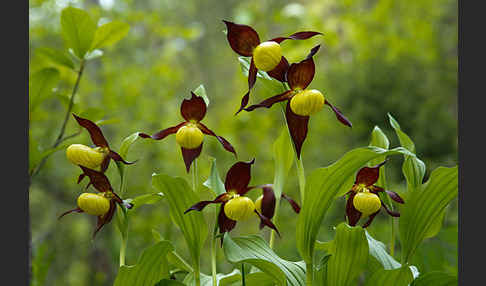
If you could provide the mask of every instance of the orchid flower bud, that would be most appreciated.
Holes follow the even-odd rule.
[[[194,149],[198,147],[202,144],[204,136],[202,132],[196,125],[192,123],[188,123],[187,125],[183,126],[177,131],[176,136],[176,142],[182,147],[188,149]]]
[[[233,220],[238,221],[246,220],[253,216],[255,208],[255,206],[252,200],[246,197],[242,196],[238,196],[228,201],[224,206],[224,211],[227,217]]]
[[[308,116],[317,112],[321,110],[325,103],[325,99],[322,93],[317,90],[314,89],[310,90],[304,90],[300,92],[293,96],[290,102],[290,107],[293,112],[298,115],[304,116]]]
[[[353,200],[353,204],[356,209],[357,210],[362,213],[364,217],[374,213],[378,211],[381,207],[381,203],[380,198],[376,194],[368,192],[360,192],[355,195],[355,196]]]
[[[109,211],[110,207],[110,200],[102,195],[93,193],[82,193],[77,200],[78,207],[85,212],[92,215],[101,216],[105,214]]]
[[[70,161],[74,164],[83,166],[87,168],[95,170],[99,168],[104,160],[107,154],[107,152],[101,147],[92,148],[88,146],[81,144],[71,144],[66,150],[66,155],[69,161]]]
[[[265,72],[273,70],[281,61],[282,55],[280,44],[274,41],[267,41],[258,45],[253,51],[253,58],[256,68],[265,71]]]

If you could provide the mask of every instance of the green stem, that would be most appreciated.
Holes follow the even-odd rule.
[[[305,191],[305,183],[306,185],[305,173],[303,164],[302,160],[302,156],[301,155],[301,159],[296,159],[296,163],[298,175],[299,185],[301,197],[302,202],[304,201]]]
[[[200,269],[199,258],[198,260],[195,264],[194,266],[194,270],[195,280],[196,286],[200,286],[201,282],[200,284]]]
[[[193,189],[196,193],[197,190],[196,188],[197,186],[197,160],[196,158],[193,162],[192,171],[192,183]]]
[[[121,266],[125,265],[126,246],[126,238],[123,238],[122,236],[120,249],[119,256],[119,265]]]
[[[245,274],[244,263],[242,263],[241,266],[242,283],[242,286],[246,286],[245,278]]]
[[[312,286],[313,280],[313,263],[306,263],[306,285],[308,286]]]
[[[216,256],[217,248],[217,241],[216,237],[218,228],[218,222],[217,224],[218,216],[218,209],[220,208],[216,208],[215,211],[215,222],[213,231],[211,239],[211,259],[212,277],[213,285],[217,285],[217,276],[216,278],[217,272]]]
[[[195,280],[196,286],[200,286],[200,258],[198,257],[194,259],[194,270]],[[195,193],[197,191],[196,186],[197,188],[197,160],[196,158],[193,162],[192,171],[192,186]]]
[[[280,202],[280,198],[276,198],[276,203],[274,215],[273,219],[273,223],[277,226],[278,214]],[[275,234],[277,233],[273,230],[271,230],[270,238],[269,243],[270,248],[273,249],[275,238]]]

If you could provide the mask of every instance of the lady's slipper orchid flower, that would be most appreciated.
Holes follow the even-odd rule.
[[[155,140],[161,140],[168,136],[168,135],[176,133],[176,141],[181,147],[183,159],[186,167],[186,171],[189,172],[192,163],[200,154],[202,150],[203,140],[204,134],[216,137],[217,139],[226,150],[236,155],[236,153],[233,147],[227,140],[222,137],[217,135],[206,126],[200,122],[205,117],[206,111],[206,104],[203,98],[198,96],[191,92],[192,96],[191,99],[184,99],[181,105],[180,112],[185,121],[177,125],[160,131],[150,136],[149,134],[141,133],[138,135],[143,138],[151,138]]]
[[[252,111],[255,109],[264,107],[269,108],[277,102],[288,101],[285,114],[291,137],[296,149],[299,160],[302,146],[302,145],[307,136],[309,116],[321,110],[324,104],[328,105],[334,112],[338,120],[345,125],[352,127],[351,122],[343,115],[339,109],[334,106],[324,97],[320,91],[314,89],[310,90],[306,89],[313,80],[315,72],[315,65],[313,59],[313,55],[319,50],[320,45],[314,47],[305,59],[298,63],[293,63],[288,70],[286,76],[290,89],[281,94],[276,95],[266,99],[259,103],[245,108],[246,111]]]
[[[360,218],[369,217],[367,222],[362,226],[365,228],[370,225],[374,218],[379,212],[382,206],[388,214],[394,217],[398,217],[401,215],[397,212],[391,211],[379,197],[378,192],[385,192],[390,198],[398,203],[403,204],[404,202],[402,198],[396,193],[392,191],[384,190],[383,188],[374,185],[377,181],[379,177],[379,168],[387,162],[385,161],[373,167],[363,167],[357,173],[355,182],[351,190],[346,194],[349,194],[346,206],[346,217],[347,215],[349,225],[354,226],[356,225]]]
[[[259,216],[262,226],[265,225],[273,229],[278,233],[278,230],[268,217],[260,212],[272,206],[267,207],[267,203],[271,204],[271,200],[263,201],[263,210],[261,206],[259,211],[257,210],[252,200],[244,196],[249,190],[260,187],[248,187],[251,177],[251,166],[254,162],[254,158],[251,162],[238,162],[233,165],[226,174],[225,185],[226,192],[218,196],[212,201],[201,201],[195,204],[183,213],[187,213],[193,210],[202,211],[207,205],[215,203],[221,204],[221,208],[218,217],[218,224],[220,233],[230,232],[235,226],[237,222],[251,218],[254,212]],[[272,204],[276,204],[274,200]]]
[[[250,91],[253,87],[256,81],[257,73],[259,69],[268,73],[268,75],[280,81],[285,81],[285,73],[289,66],[288,61],[282,55],[280,43],[287,39],[298,40],[308,39],[316,35],[320,35],[322,33],[310,31],[297,32],[287,37],[282,37],[274,38],[268,41],[261,42],[258,33],[252,27],[223,20],[227,27],[227,39],[232,49],[239,55],[247,57],[252,57],[249,70],[248,81],[249,90],[242,98],[240,109],[235,113],[238,114],[248,104]]]
[[[133,207],[133,204],[125,202],[114,192],[108,179],[103,173],[81,166],[80,166],[83,171],[83,175],[87,175],[90,181],[86,188],[91,185],[101,193],[82,193],[77,200],[77,208],[67,211],[60,215],[59,219],[68,214],[73,212],[82,213],[87,213],[98,217],[97,225],[93,234],[93,239],[97,233],[103,226],[111,221],[115,212],[117,204],[125,207],[129,209]]]
[[[93,143],[98,147],[92,148],[82,144],[71,144],[66,150],[66,157],[74,164],[94,170],[98,170],[104,173],[108,167],[109,163],[111,159],[122,162],[125,164],[132,164],[136,162],[127,162],[117,153],[110,149],[108,143],[99,127],[93,122],[89,120],[73,114],[74,117],[80,126],[84,127],[89,133]],[[81,174],[78,180],[78,184],[84,177],[84,174]]]

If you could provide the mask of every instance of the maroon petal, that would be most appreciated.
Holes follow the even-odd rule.
[[[313,79],[315,72],[315,66],[312,56],[319,50],[320,46],[319,44],[318,46],[314,47],[309,54],[305,59],[298,63],[293,63],[289,68],[287,74],[287,80],[291,89],[299,88],[304,89],[310,84]]]
[[[370,186],[377,182],[377,181],[379,177],[379,168],[386,163],[386,159],[385,161],[373,167],[364,167],[359,170],[356,176],[356,179],[355,184],[365,184],[366,186]]]
[[[211,201],[201,201],[195,204],[185,211],[184,214],[185,214],[193,210],[200,211],[201,211],[208,205],[212,203],[221,203],[225,202],[226,198],[229,195],[226,193],[224,193],[220,195],[216,197],[217,198]]]
[[[325,104],[329,106],[333,111],[335,114],[337,119],[342,123],[347,126],[352,127],[352,123],[344,116],[338,108],[334,106],[327,100],[325,100]]]
[[[308,130],[308,126],[309,116],[301,116],[293,113],[290,107],[290,101],[288,101],[286,109],[286,117],[287,123],[292,140],[296,149],[298,159],[300,160],[301,149],[304,141],[307,135]]]
[[[348,198],[347,200],[346,207],[346,215],[348,219],[348,224],[351,226],[356,226],[356,225],[359,220],[361,216],[361,212],[360,212],[357,210],[355,208],[353,204],[353,200],[356,194],[356,193],[353,192]]]
[[[236,155],[235,149],[233,147],[227,140],[220,136],[218,136],[211,130],[208,127],[201,123],[198,123],[198,126],[203,133],[209,135],[216,137],[217,139],[222,145],[226,150]]]
[[[290,90],[277,95],[268,98],[257,104],[249,106],[244,110],[249,112],[254,110],[258,108],[269,108],[274,104],[278,102],[281,102],[290,99],[292,96],[293,92],[294,91]]]
[[[242,56],[252,56],[254,48],[260,44],[260,40],[257,32],[252,28],[250,26],[238,24],[231,22],[223,20],[227,27],[227,38],[230,45],[233,50],[237,53]]]
[[[77,183],[78,184],[84,179],[85,175],[84,173],[82,174],[80,174],[78,178]]]
[[[272,219],[274,215],[276,203],[276,199],[272,187],[268,185],[262,187],[263,193],[263,197],[261,203],[261,211],[262,215],[269,219]],[[262,220],[260,223],[260,229],[262,229],[265,225]]]
[[[199,122],[203,119],[206,113],[206,109],[207,107],[205,102],[203,98],[196,95],[191,91],[191,99],[184,99],[181,105],[180,111],[183,118],[187,121],[195,120]]]
[[[116,209],[116,205],[112,200],[110,203],[110,208],[108,212],[103,216],[99,216],[97,221],[97,225],[93,234],[92,237],[94,239],[99,230],[106,224],[110,222],[113,217],[114,213]]]
[[[189,173],[190,167],[192,163],[200,154],[202,149],[203,143],[200,143],[202,144],[198,147],[193,149],[188,149],[181,147],[183,159],[185,164],[187,173]]]
[[[110,156],[106,156],[102,162],[100,168],[100,170],[103,174],[106,171],[109,165],[111,158]]]
[[[119,154],[111,150],[110,151],[108,156],[114,160],[116,161],[120,161],[125,164],[129,165],[132,164],[133,164],[137,161],[129,162],[125,161]]]
[[[236,113],[234,114],[236,115],[244,109],[247,105],[249,101],[249,98],[250,92],[256,81],[258,71],[254,63],[253,59],[252,57],[249,70],[248,81],[248,87],[249,87],[248,91],[243,97],[241,101],[240,107]]]
[[[79,125],[85,128],[89,133],[92,141],[96,146],[103,147],[108,147],[108,143],[105,138],[100,128],[93,122],[87,119],[79,117],[73,113],[74,118],[75,118]]]
[[[255,210],[254,212],[259,216],[261,221],[260,224],[260,225],[264,225],[267,226],[272,229],[276,231],[276,232],[280,237],[280,234],[278,230],[271,220],[265,216],[261,214],[257,211]]]
[[[287,39],[300,40],[308,39],[314,36],[318,35],[322,35],[323,34],[319,32],[309,31],[301,31],[303,32],[298,32],[291,35],[287,37],[280,37],[272,39],[271,41],[276,41],[274,42],[280,43]]]
[[[404,200],[395,192],[386,190],[385,192],[388,194],[391,199],[398,203],[403,204],[404,204]]]
[[[179,129],[179,128],[183,126],[188,122],[183,122],[177,125],[160,131],[156,133],[151,136],[147,134],[143,133],[139,133],[139,136],[143,138],[151,138],[155,140],[159,140],[163,139],[169,135],[171,134],[175,134]]]
[[[79,208],[76,208],[65,212],[58,217],[58,219],[60,219],[64,216],[66,215],[74,212],[81,213],[84,211]]]
[[[400,217],[400,213],[395,211],[390,210],[386,205],[386,204],[382,202],[383,203],[381,203],[386,212],[391,216],[396,217]]]
[[[287,72],[289,68],[289,64],[287,60],[283,55],[281,59],[281,60],[277,66],[273,69],[272,70],[267,72],[268,75],[273,78],[281,82],[286,82],[287,80],[286,78]]]
[[[242,111],[247,105],[249,101],[249,97],[250,91],[248,91],[242,98],[240,106],[238,110],[235,114],[236,115]]]
[[[225,215],[224,210],[225,203],[223,203],[220,209],[220,211],[218,217],[218,224],[220,233],[223,233],[231,231],[235,226],[236,225],[236,221],[232,220]],[[222,244],[222,239],[221,242]]]
[[[226,191],[236,191],[238,194],[243,195],[249,190],[248,187],[251,177],[251,165],[254,163],[255,159],[254,159],[249,162],[243,162],[241,161],[234,164],[229,170],[226,175],[225,182],[225,187]]]
[[[84,173],[88,177],[90,181],[88,185],[93,185],[99,192],[113,191],[113,189],[107,177],[101,172],[96,171],[82,166],[80,166]]]
[[[293,209],[296,213],[300,213],[300,206],[291,198],[287,195],[283,193],[282,193],[281,197],[288,201],[290,205],[291,205]]]
[[[380,210],[378,210],[378,211],[370,215],[368,220],[367,221],[362,227],[365,228],[369,226],[374,219],[377,214],[378,214]]]

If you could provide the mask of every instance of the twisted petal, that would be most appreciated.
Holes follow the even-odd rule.
[[[107,141],[104,136],[100,128],[93,122],[87,119],[79,117],[73,113],[74,114],[72,114],[80,126],[84,127],[89,133],[92,141],[96,146],[103,147],[107,147],[109,146]]]
[[[382,205],[386,212],[391,216],[396,217],[400,217],[400,213],[395,211],[390,210],[386,205],[386,204],[382,202]]]
[[[259,216],[261,223],[260,221],[260,225],[264,225],[267,226],[272,229],[276,231],[276,232],[280,237],[280,234],[278,230],[271,220],[265,216],[261,214],[256,210],[254,212]]]
[[[274,41],[278,43],[280,43],[287,39],[300,40],[308,39],[314,36],[318,35],[322,35],[323,34],[319,32],[309,31],[304,31],[300,32],[297,32],[287,37],[281,37],[275,38],[269,41]]]
[[[236,153],[233,147],[227,140],[222,137],[217,135],[211,130],[208,127],[201,123],[198,123],[198,126],[203,133],[209,135],[216,137],[217,139],[226,150],[236,155]]]
[[[355,184],[363,184],[367,186],[370,186],[377,182],[377,181],[379,177],[379,168],[386,163],[386,160],[381,163],[375,166],[371,167],[364,167],[359,170],[356,176],[356,179]]]
[[[329,106],[333,111],[335,114],[337,119],[342,123],[347,126],[352,127],[352,123],[344,116],[338,108],[334,106],[327,100],[325,100],[325,104]]]
[[[283,55],[281,59],[281,60],[277,66],[273,69],[272,70],[267,72],[268,75],[273,78],[281,82],[286,82],[287,80],[286,76],[289,68],[289,64],[287,60]]]
[[[186,167],[186,170],[189,174],[190,167],[192,163],[200,154],[202,150],[203,144],[202,142],[201,145],[199,147],[192,149],[187,149],[183,147],[181,147],[182,154],[184,162]]]
[[[237,53],[242,56],[252,56],[254,48],[260,44],[260,40],[257,32],[252,28],[250,26],[238,24],[231,22],[223,20],[227,27],[227,38],[230,45],[233,50]]]
[[[250,92],[256,81],[258,71],[254,63],[253,59],[252,57],[249,70],[248,79],[248,87],[249,87],[248,91],[243,97],[241,101],[240,107],[236,113],[234,114],[236,115],[244,109],[247,105],[249,101],[249,98]]]
[[[88,177],[90,181],[87,187],[92,184],[94,188],[101,192],[104,192],[109,191],[113,192],[113,190],[109,181],[107,177],[101,172],[96,171],[85,167],[83,166],[79,166],[83,171],[86,176],[88,176]]]
[[[377,211],[369,216],[369,218],[365,224],[364,223],[362,227],[365,228],[369,226],[374,219],[377,214],[378,214],[380,210]]]
[[[207,107],[205,102],[203,98],[196,95],[191,91],[191,99],[184,99],[181,105],[180,111],[183,118],[187,121],[193,120],[200,121],[203,119],[206,113],[206,109]]]
[[[58,217],[58,219],[60,219],[64,216],[66,215],[74,212],[81,213],[84,211],[79,208],[76,208],[65,212]]]
[[[391,199],[398,203],[403,204],[404,204],[404,200],[395,192],[386,190],[385,192],[386,192]]]
[[[287,195],[283,193],[282,193],[281,197],[288,201],[290,205],[291,205],[293,209],[296,213],[300,213],[300,206],[291,198]]]
[[[185,211],[184,214],[185,214],[193,210],[200,211],[201,211],[208,205],[214,203],[222,203],[226,201],[228,195],[227,193],[223,193],[215,198],[214,200],[210,201],[201,201],[195,204]]]
[[[346,215],[348,219],[348,224],[351,226],[356,226],[356,225],[359,220],[361,216],[361,212],[360,212],[357,210],[355,208],[353,204],[353,200],[355,196],[356,192],[355,194],[354,192],[350,194],[347,200],[346,207]]]
[[[243,195],[249,190],[248,185],[250,181],[251,177],[251,166],[254,162],[254,158],[251,162],[243,162],[241,161],[234,164],[229,170],[226,175],[225,182],[225,189],[228,191],[236,191],[238,194]]]
[[[92,236],[93,240],[94,239],[99,230],[106,224],[110,222],[113,217],[114,213],[116,209],[116,205],[114,201],[110,201],[110,208],[108,212],[104,215],[103,216],[99,216],[97,221],[97,225]]]
[[[119,161],[127,165],[133,164],[137,161],[129,162],[125,161],[119,154],[111,150],[110,151],[108,155],[110,158],[116,161]]]
[[[294,91],[290,90],[277,95],[268,98],[257,104],[249,106],[244,110],[249,112],[254,110],[258,108],[269,108],[274,105],[272,104],[290,99],[292,96],[293,92]]]
[[[300,159],[301,149],[304,141],[307,135],[308,130],[308,126],[309,116],[301,116],[293,113],[290,107],[290,101],[288,101],[285,114],[286,116],[287,123],[292,140],[296,149],[298,159]]]
[[[225,215],[224,209],[225,203],[223,203],[220,209],[220,211],[218,217],[218,221],[219,231],[221,234],[227,232],[231,231],[235,226],[236,225],[236,221],[232,220]],[[221,247],[223,243],[223,237],[221,237]]]
[[[321,45],[317,45],[317,46],[313,48],[309,54],[305,59],[298,63],[293,63],[289,68],[287,74],[287,80],[291,89],[299,88],[304,89],[310,84],[313,79],[315,72],[315,65],[312,57],[319,49]]]
[[[262,215],[269,219],[272,219],[274,215],[276,203],[276,199],[274,194],[273,189],[270,185],[266,185],[262,187],[263,193],[263,197],[261,203],[261,211]],[[261,219],[260,225],[260,229],[262,229],[265,225]]]
[[[177,125],[160,131],[150,136],[150,135],[143,133],[139,133],[139,136],[143,138],[151,138],[155,140],[159,140],[163,139],[169,135],[171,134],[175,134],[179,129],[180,128],[186,124],[188,122],[183,122]]]

